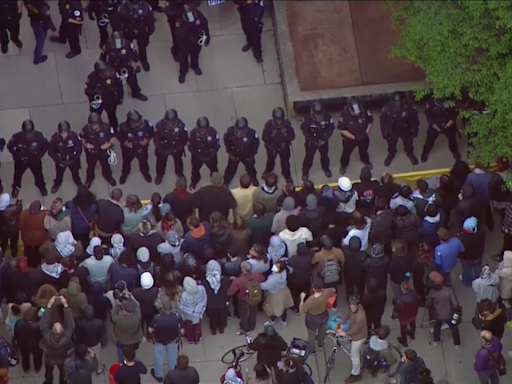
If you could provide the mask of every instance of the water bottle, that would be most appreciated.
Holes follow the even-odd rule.
[[[460,315],[460,313],[458,312],[454,312],[452,316],[451,323],[453,325],[457,325],[459,321]]]

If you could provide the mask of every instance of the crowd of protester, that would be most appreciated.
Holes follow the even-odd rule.
[[[247,347],[257,352],[257,364],[246,378],[238,369],[227,370],[224,383],[270,383],[273,375],[279,384],[304,383],[304,369],[292,359],[280,356],[289,347],[272,326],[278,320],[286,327],[288,316],[305,314],[305,324],[312,355],[323,347],[331,307],[336,312],[343,285],[349,306],[349,329],[339,328],[338,333],[351,338],[352,371],[346,382],[356,382],[362,378],[360,354],[370,329],[378,330],[368,343],[391,365],[397,363],[389,350],[389,328],[381,324],[386,303],[393,302],[393,318],[399,322],[400,334],[396,341],[406,349],[398,368],[402,384],[433,382],[423,360],[408,345],[415,337],[418,308],[426,306],[433,325],[433,346],[438,345],[443,324],[450,328],[457,351],[461,343],[456,315],[462,312],[452,285],[452,272],[460,259],[462,267],[461,282],[475,291],[477,304],[473,324],[481,331],[482,344],[498,346],[507,318],[504,304],[512,303],[512,197],[499,173],[490,173],[478,162],[473,172],[463,161],[457,161],[450,174],[442,175],[435,186],[419,179],[415,186],[397,184],[389,173],[374,181],[369,167],[362,168],[360,181],[354,184],[346,177],[339,178],[337,188],[326,185],[317,190],[308,180],[299,189],[288,183],[281,188],[276,174],[266,174],[261,187],[252,187],[250,175],[241,175],[239,188],[226,189],[218,172],[211,175],[211,184],[190,194],[185,178],[178,179],[175,189],[163,197],[156,192],[145,206],[138,197],[114,188],[109,199],[98,199],[86,187],[79,187],[75,198],[65,203],[57,197],[48,209],[36,200],[23,209],[21,193],[14,202],[6,192],[0,196],[0,227],[2,251],[10,250],[11,257],[4,256],[0,263],[0,295],[8,304],[8,313],[1,314],[18,350],[25,375],[31,370],[31,354],[36,375],[45,364],[45,384],[53,383],[53,366],[59,367],[61,381],[90,383],[92,374],[104,372],[101,351],[107,344],[107,321],[111,321],[120,366],[114,378],[120,384],[135,383],[148,369],[135,358],[140,343],[150,339],[154,344],[154,368],[149,371],[157,382],[188,384],[199,383],[199,375],[178,349],[180,338],[193,345],[201,342],[201,323],[207,321],[212,335],[225,333],[229,316],[239,319],[239,335],[248,335],[255,330],[258,310],[269,316],[263,331]],[[482,260],[485,244],[485,225],[492,231],[496,212],[502,213],[503,247],[503,259],[495,273]],[[497,378],[495,364],[479,351],[474,365],[482,383]],[[384,384],[389,378],[385,369],[376,377]],[[19,235],[24,247],[24,256],[18,254]],[[170,371],[164,375],[164,356]],[[386,298],[389,283],[393,297]]]

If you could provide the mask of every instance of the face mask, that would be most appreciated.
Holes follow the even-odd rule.
[[[274,265],[271,270],[273,271],[271,272],[278,273],[279,271],[279,269],[277,265]]]
[[[360,114],[360,111],[361,113],[359,106],[357,104],[353,104],[355,105],[352,105],[352,109],[355,115],[356,113],[356,115]]]
[[[191,23],[192,23],[196,20],[195,19],[193,12],[187,12],[186,14],[187,20]]]

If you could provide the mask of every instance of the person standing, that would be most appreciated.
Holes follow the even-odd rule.
[[[22,15],[23,1],[19,0],[8,0],[0,2],[0,41],[1,51],[4,55],[8,52],[9,36],[11,41],[15,44],[18,49],[20,49],[24,46],[19,38],[20,28],[20,22]]]
[[[119,31],[119,21],[118,8],[122,0],[95,0],[89,1],[88,8],[88,16],[91,21],[97,20],[96,21],[99,30],[100,40],[99,47],[102,48],[107,42],[109,38],[108,27],[109,23],[111,25],[112,31]]]
[[[182,354],[178,356],[176,368],[168,371],[164,379],[164,384],[199,384],[200,378],[197,370],[193,367],[189,366],[189,360],[188,356]]]
[[[191,167],[192,165],[190,190],[195,190],[196,187],[201,178],[200,171],[203,165],[206,165],[210,171],[210,175],[218,171],[217,160],[217,154],[220,148],[220,138],[215,128],[211,127],[208,118],[203,116],[197,119],[196,127],[190,132],[190,139],[188,144],[188,148],[191,154]]]
[[[24,375],[29,375],[31,364],[30,359],[33,355],[34,371],[37,377],[41,369],[43,360],[43,352],[39,345],[42,338],[40,323],[40,319],[38,315],[38,309],[35,307],[30,307],[25,313],[22,318],[15,323],[14,330],[14,337],[21,356],[21,364],[23,369]]]
[[[301,130],[305,137],[305,155],[302,166],[302,180],[305,181],[309,180],[309,172],[313,164],[314,156],[317,150],[320,152],[322,168],[327,178],[332,178],[332,173],[329,168],[330,164],[328,155],[329,147],[328,142],[334,131],[334,122],[330,114],[326,112],[323,106],[318,100],[312,104],[310,113],[302,119]]]
[[[141,383],[141,375],[147,374],[147,367],[141,362],[135,359],[135,350],[131,348],[127,348],[122,351],[121,365],[114,375],[114,379],[117,384],[126,384]]]
[[[83,185],[80,179],[79,171],[81,167],[80,158],[83,146],[81,140],[77,134],[72,131],[68,121],[61,121],[58,125],[58,131],[52,135],[49,145],[48,154],[55,161],[56,175],[51,192],[56,193],[60,187],[63,181],[63,175],[67,167],[70,171],[74,182],[77,186]]]
[[[465,251],[464,246],[458,237],[451,237],[447,229],[442,227],[438,231],[440,243],[434,250],[434,257],[436,266],[443,276],[444,282],[447,286],[451,286],[451,271],[456,267],[459,255]]]
[[[235,1],[240,17],[242,29],[246,37],[246,44],[242,47],[242,52],[246,52],[252,49],[254,58],[256,59],[257,63],[261,63],[262,61],[261,34],[262,36],[263,24],[262,19],[264,15],[264,10],[263,1],[253,0],[243,0],[241,1]]]
[[[135,357],[135,352],[138,348],[143,336],[141,324],[141,312],[140,307],[131,294],[125,290],[121,293],[121,297],[117,299],[112,314],[112,322],[114,325],[114,336],[116,340],[116,345],[118,362],[122,363],[125,359],[125,354],[128,350],[133,352],[131,362]],[[116,379],[117,383],[121,384],[121,382]]]
[[[374,119],[370,112],[363,108],[362,104],[356,98],[351,98],[348,102],[346,107],[341,113],[337,128],[340,132],[342,137],[343,150],[340,161],[341,163],[340,170],[340,174],[345,174],[348,165],[350,161],[350,156],[353,150],[357,147],[359,151],[360,160],[371,170],[373,166],[370,161],[368,151],[370,142],[369,135],[372,129]]]
[[[418,136],[419,122],[418,113],[413,104],[407,101],[403,92],[394,92],[391,99],[382,109],[380,116],[380,122],[383,139],[388,142],[388,154],[384,162],[384,166],[388,166],[392,163],[397,151],[396,146],[400,137],[404,146],[404,150],[407,156],[413,165],[418,165],[418,160],[414,154],[413,142],[414,138]]]
[[[419,382],[420,376],[420,370],[427,368],[423,359],[417,355],[416,351],[409,349],[405,349],[403,357],[397,368],[397,372],[400,374],[401,378],[400,384],[406,384]]]
[[[225,329],[227,326],[227,322],[229,306],[229,297],[227,294],[229,283],[229,279],[222,275],[222,270],[221,266],[217,261],[212,259],[206,265],[205,274],[205,278],[202,284],[205,288],[207,295],[207,304],[206,313],[210,321],[210,329],[213,335],[217,334],[218,330],[220,334],[224,334]]]
[[[10,243],[11,257],[16,258],[18,254],[18,245],[20,222],[20,214],[22,210],[22,204],[21,193],[18,194],[16,204],[11,204],[11,196],[7,193],[0,194],[0,241],[1,239],[0,248],[5,254]]]
[[[30,169],[34,176],[35,184],[40,191],[42,196],[46,196],[47,192],[45,185],[42,169],[42,164],[41,160],[48,150],[48,142],[44,134],[36,130],[32,120],[25,120],[22,124],[21,132],[15,133],[7,144],[8,151],[12,154],[14,162],[14,172],[11,197],[16,198],[21,187],[22,177],[26,170]]]
[[[201,321],[207,306],[207,294],[204,286],[197,284],[196,280],[188,276],[186,276],[183,281],[183,288],[184,290],[181,296],[179,304],[184,322],[185,330],[185,336],[189,344],[199,344],[202,335],[201,328]]]
[[[59,28],[58,36],[51,36],[50,41],[64,44],[69,41],[70,51],[64,56],[70,60],[81,53],[80,40],[79,40],[82,28],[84,18],[83,15],[83,8],[80,0],[59,0],[59,11],[61,15],[61,24]]]
[[[481,346],[476,353],[474,361],[474,369],[478,375],[480,384],[499,384],[499,379],[496,368],[497,364],[504,364],[504,360],[502,355],[503,345],[490,331],[485,330],[480,332],[480,338]]]
[[[34,0],[27,0],[25,4],[28,12],[28,16],[35,36],[36,41],[33,64],[36,65],[43,63],[48,60],[48,56],[42,54],[47,35],[48,28],[54,32],[56,31],[55,25],[54,25],[50,15],[50,8],[46,1]]]

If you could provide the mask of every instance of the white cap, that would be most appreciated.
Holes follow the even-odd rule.
[[[350,191],[352,188],[352,184],[349,178],[344,176],[338,179],[338,185],[340,189],[346,192]]]
[[[154,284],[154,280],[152,274],[149,272],[145,272],[141,274],[140,281],[141,287],[144,289],[148,289],[152,288]]]

